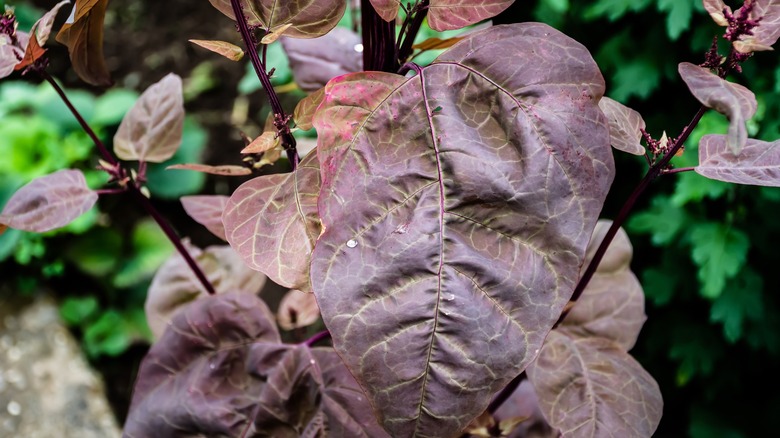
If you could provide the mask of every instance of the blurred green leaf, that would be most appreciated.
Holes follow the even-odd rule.
[[[87,354],[92,357],[103,355],[115,356],[120,354],[126,350],[132,341],[129,331],[125,328],[125,322],[122,316],[119,312],[112,310],[108,310],[101,314],[98,320],[86,327],[84,333],[84,344]]]
[[[275,86],[287,84],[293,80],[292,73],[287,56],[280,43],[275,43],[268,45],[266,57],[269,69],[274,68],[274,72],[271,78],[271,83]],[[240,94],[245,95],[250,94],[261,89],[262,85],[256,74],[252,65],[250,62],[246,62],[245,74],[238,85],[238,90]]]
[[[690,438],[745,438],[747,436],[725,424],[722,416],[706,411],[700,408],[694,407],[691,411],[691,419],[688,433]]]
[[[666,24],[667,34],[672,41],[677,40],[682,33],[690,27],[694,3],[697,2],[701,5],[701,0],[658,0],[657,6],[659,11],[666,12],[667,14]]]
[[[118,232],[113,229],[107,228],[95,228],[71,244],[67,249],[65,254],[68,261],[74,264],[83,272],[95,277],[102,277],[114,272],[122,253],[122,239]]]
[[[646,99],[657,89],[660,83],[661,73],[655,63],[651,60],[643,58],[636,58],[623,65],[613,73],[611,88],[608,88],[608,94],[614,99],[621,102],[627,102],[631,97],[636,96],[641,99]]]
[[[710,314],[710,321],[722,323],[725,337],[731,344],[737,341],[743,336],[743,325],[746,320],[756,321],[763,319],[763,280],[750,269],[745,269],[741,274],[733,280],[729,281],[728,285],[713,303]]]
[[[173,252],[174,248],[164,233],[153,220],[144,220],[137,225],[132,234],[132,258],[122,261],[113,280],[114,287],[125,288],[150,280],[156,271]]]
[[[169,166],[174,164],[193,163],[199,163],[204,149],[208,141],[208,133],[193,118],[185,117],[182,145],[173,157],[164,163],[150,163],[147,170],[148,186],[153,198],[176,199],[182,196],[189,195],[196,193],[201,189],[207,176],[201,172],[191,171],[165,170]]]
[[[627,223],[628,231],[651,235],[653,244],[659,246],[666,245],[674,241],[681,229],[687,226],[688,220],[687,214],[684,209],[678,208],[671,203],[668,197],[658,195],[652,200],[650,209],[634,214]]]
[[[727,280],[735,277],[745,263],[750,243],[749,238],[741,231],[720,223],[705,223],[696,225],[690,233],[690,239],[692,248],[691,255],[694,262],[699,266],[698,277],[702,286],[700,291],[703,296],[710,299],[716,299],[723,291]]]
[[[79,326],[84,324],[95,315],[99,308],[99,304],[97,300],[94,296],[90,296],[86,297],[68,297],[60,304],[59,311],[61,317],[68,326]]]
[[[681,322],[672,326],[669,335],[670,342],[669,357],[678,362],[676,377],[678,386],[685,386],[696,376],[708,376],[714,371],[719,360],[723,357],[724,353],[722,344],[718,337],[706,326],[702,326],[688,322]]]
[[[681,207],[690,202],[700,202],[705,198],[714,199],[718,199],[731,188],[735,185],[706,178],[694,172],[686,172],[677,175],[676,187],[675,192],[671,199],[671,203],[677,207]]]
[[[114,126],[119,124],[126,113],[132,107],[139,96],[137,92],[131,90],[119,89],[114,89],[108,91],[96,99],[95,106],[94,115],[89,123],[100,126]]]
[[[586,20],[592,20],[598,18],[605,17],[611,21],[614,21],[622,17],[629,12],[637,12],[643,10],[650,4],[650,0],[597,0],[585,10],[583,17]]]

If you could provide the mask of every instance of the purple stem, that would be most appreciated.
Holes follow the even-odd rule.
[[[414,17],[407,31],[403,41],[398,50],[398,58],[400,62],[405,62],[413,52],[413,48],[414,40],[416,37],[428,12],[429,0],[423,0],[415,7]]]
[[[491,415],[495,413],[505,401],[509,399],[509,398],[519,386],[523,380],[527,378],[526,372],[524,371],[515,378],[493,399],[489,405],[487,410]]]
[[[250,60],[257,75],[269,99],[273,112],[279,123],[274,123],[293,169],[297,168],[299,158],[296,149],[296,142],[290,131],[286,122],[287,118],[277,95],[272,85],[264,65],[257,51],[256,44],[239,0],[231,0],[231,4],[241,36],[244,41]]]
[[[311,347],[315,344],[321,341],[330,337],[330,331],[326,330],[316,334],[309,339],[304,342],[305,346]]]
[[[680,168],[670,169],[663,172],[664,176],[665,175],[680,173],[687,172],[696,170],[695,169],[695,167],[683,167],[685,168]]]

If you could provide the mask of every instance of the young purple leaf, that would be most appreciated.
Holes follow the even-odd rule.
[[[727,116],[730,122],[728,132],[728,144],[734,154],[738,154],[747,141],[747,133],[746,122],[755,114],[757,107],[755,95],[746,87],[724,80],[706,69],[687,62],[679,63],[678,69],[682,78],[688,86],[691,92],[703,105]]]
[[[308,92],[315,91],[325,86],[328,81],[334,77],[362,70],[363,62],[363,53],[356,50],[362,41],[360,36],[348,29],[339,26],[324,36],[308,40],[285,38],[281,40],[282,45],[289,58],[290,65],[296,82],[301,89]]]
[[[312,280],[325,322],[333,337],[335,347],[368,394],[392,436],[450,436],[459,433],[487,407],[493,394],[520,373],[531,361],[571,295],[587,244],[614,174],[607,121],[597,104],[604,91],[604,80],[586,48],[547,25],[529,23],[495,27],[469,35],[412,78],[373,72],[349,74],[332,80],[325,89],[325,99],[314,117],[322,179],[319,207],[324,229],[315,246],[311,267]]]
[[[400,7],[400,2],[403,0],[370,0],[371,4],[374,8],[378,15],[384,20],[389,22],[395,20],[398,15]]]
[[[699,146],[699,165],[695,168],[696,172],[710,179],[740,184],[780,187],[780,140],[773,142],[766,142],[759,140],[749,139],[739,155],[735,155],[731,149],[726,146],[726,137],[722,135],[706,135],[701,140]]]
[[[258,25],[267,30],[276,29],[288,24],[292,25],[284,31],[285,36],[297,38],[315,38],[331,31],[338,23],[344,14],[347,2],[343,0],[290,0],[286,1],[272,0],[241,0],[244,12],[249,24],[254,26]],[[212,5],[231,19],[236,20],[231,4],[231,0],[209,0]]]
[[[609,122],[611,143],[614,148],[635,155],[645,155],[645,150],[641,143],[642,136],[641,131],[646,126],[644,121],[639,113],[607,97],[603,97],[599,102],[599,106],[606,116]]]
[[[212,195],[202,195],[198,196],[185,196],[180,199],[182,205],[189,216],[197,222],[204,226],[215,235],[223,240],[227,241],[224,226],[222,220],[222,216],[229,198],[228,196]]]
[[[584,337],[597,336],[614,341],[626,351],[632,349],[646,319],[644,308],[644,293],[638,280],[630,269],[632,254],[632,246],[625,231],[620,228],[586,289],[559,327],[566,327],[569,333]],[[582,270],[586,268],[612,223],[607,220],[599,220],[588,247]]]
[[[752,29],[752,35],[742,35],[739,40],[733,43],[736,50],[742,53],[748,53],[756,51],[761,51],[772,50],[772,47],[780,36],[780,0],[753,0],[753,8],[749,16],[750,20],[758,21],[758,26]]]
[[[19,189],[11,198],[0,213],[0,223],[10,228],[34,232],[45,232],[65,226],[80,216],[92,207],[98,199],[98,195],[88,187],[82,172],[77,170],[61,170],[54,173],[36,179]]]
[[[315,323],[320,317],[319,309],[315,297],[312,293],[306,293],[294,289],[287,292],[280,303],[277,313],[277,319],[281,328],[287,331],[309,326]]]
[[[312,152],[302,160],[294,173],[260,176],[245,183],[235,190],[228,202],[223,217],[227,240],[251,268],[262,272],[275,282],[285,287],[311,292],[309,277],[309,266],[312,249],[321,229],[317,209],[317,200],[320,187],[320,173],[316,155]]]
[[[160,163],[172,157],[180,145],[182,140],[184,115],[181,78],[174,74],[169,74],[160,81],[147,88],[123,119],[114,138],[114,151],[121,160],[133,160]]]
[[[725,4],[723,0],[703,0],[703,5],[708,14],[710,15],[714,22],[720,26],[724,26],[724,27],[729,25],[728,21],[725,17],[724,12],[725,9],[727,13],[732,14],[731,8]]]
[[[430,0],[428,15],[428,23],[431,28],[437,31],[460,29],[483,20],[494,17],[509,7],[516,0]]]
[[[324,99],[324,87],[307,96],[298,103],[294,111],[293,119],[297,127],[302,130],[309,130],[313,128],[313,117],[317,109]]]
[[[528,368],[527,372],[539,398],[543,413],[550,424],[561,431],[562,436],[574,438],[615,437],[651,437],[658,425],[662,416],[663,402],[658,385],[639,363],[614,342],[598,337],[582,337],[571,334],[565,329],[556,329],[550,333],[536,361]]]
[[[232,165],[219,165],[215,166],[195,163],[186,163],[184,164],[177,164],[166,167],[166,170],[190,170],[214,175],[227,176],[244,176],[252,174],[252,170],[244,166]]]
[[[239,47],[230,43],[222,41],[204,40],[191,39],[188,41],[233,61],[240,61],[244,56],[244,51]]]
[[[385,437],[375,420],[361,390],[332,349],[310,349],[304,345],[282,345],[266,304],[252,294],[229,293],[202,298],[174,317],[172,326],[151,349],[140,368],[129,415],[124,431],[126,437],[175,436],[312,436],[354,436]]]
[[[179,253],[175,253],[157,271],[148,291],[145,306],[147,321],[155,337],[159,339],[174,316],[193,301],[210,296]],[[185,247],[201,269],[217,293],[239,292],[253,294],[257,294],[265,283],[266,277],[256,271],[249,269],[230,246],[214,246],[201,250],[185,242]]]

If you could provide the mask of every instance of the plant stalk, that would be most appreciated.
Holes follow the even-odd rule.
[[[398,69],[398,54],[395,42],[395,21],[387,22],[378,14],[369,0],[362,0],[361,7],[361,13],[363,48],[363,60],[364,70],[371,71],[396,72]]]
[[[304,342],[305,346],[311,347],[315,344],[321,341],[330,337],[331,336],[329,331],[325,330],[316,334]]]
[[[402,36],[403,41],[400,45],[398,51],[398,60],[401,62],[406,62],[413,52],[414,41],[428,12],[429,0],[422,0],[414,9],[414,16],[405,35],[399,35],[399,41]]]
[[[297,168],[299,160],[296,148],[296,141],[291,132],[287,123],[288,118],[272,85],[264,64],[261,60],[257,50],[255,39],[250,29],[239,0],[231,0],[231,4],[235,16],[239,31],[245,44],[247,52],[253,67],[267,95],[274,114],[275,120],[274,124],[281,139],[282,145],[286,152],[293,169]]]

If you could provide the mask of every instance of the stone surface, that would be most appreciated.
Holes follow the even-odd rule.
[[[32,301],[23,301],[9,298],[0,296],[0,437],[47,438],[51,437],[72,438],[106,438],[119,437],[121,433],[104,394],[103,383],[99,376],[89,367],[74,339],[60,321],[56,305],[50,299],[42,298]]]

